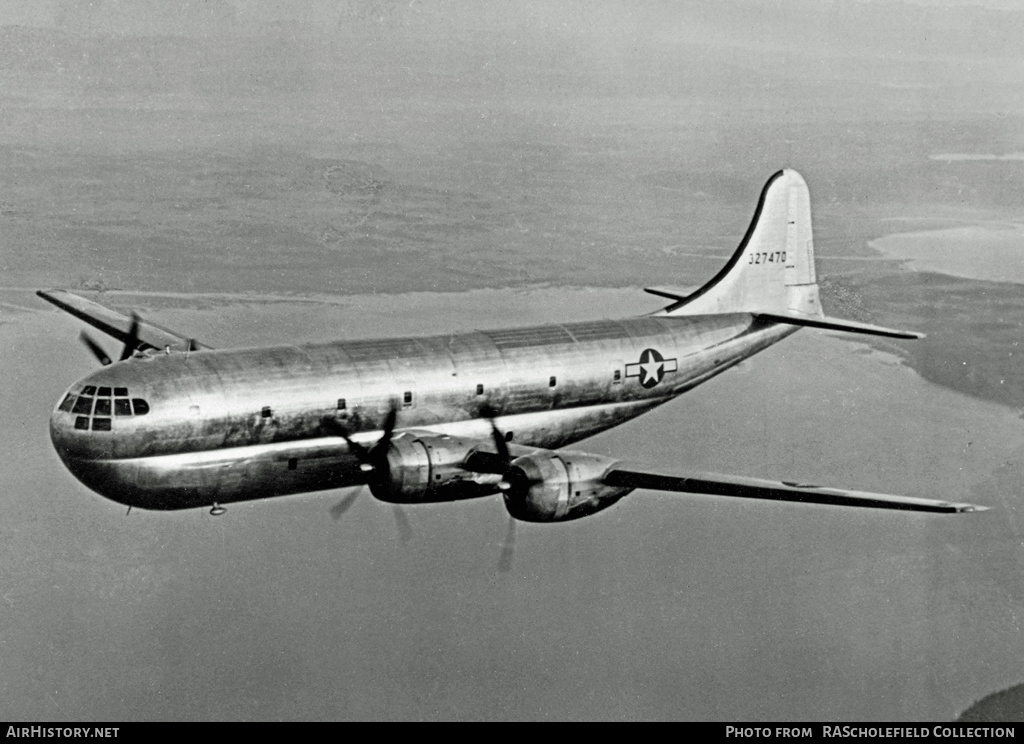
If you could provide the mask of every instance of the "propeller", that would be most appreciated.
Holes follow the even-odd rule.
[[[86,333],[83,330],[80,334],[80,339],[89,349],[98,360],[102,366],[107,366],[111,364],[112,360],[102,347]]]
[[[351,439],[348,429],[334,418],[328,416],[322,419],[323,426],[333,434],[345,440],[350,450],[360,460],[360,468],[366,475],[368,485],[372,485],[377,479],[387,477],[389,465],[387,457],[397,420],[398,408],[397,400],[393,399],[384,421],[382,436],[369,448]],[[396,505],[394,509],[394,517],[402,544],[408,543],[414,534],[405,513]],[[330,514],[336,521],[350,508],[361,491],[357,490],[331,507]]]
[[[480,472],[500,474],[504,478],[497,486],[506,494],[505,498],[508,499],[508,492],[512,487],[509,476],[512,474],[511,465],[513,459],[508,447],[506,436],[496,426],[496,411],[488,403],[480,407],[480,415],[489,421],[491,428],[491,434],[495,449],[495,453],[479,451],[473,454],[466,464],[467,468]],[[500,573],[507,573],[511,570],[514,558],[516,527],[516,520],[510,513],[507,530],[501,549],[497,566]]]
[[[495,423],[496,415],[496,411],[488,404],[481,409],[481,413],[489,422],[491,426],[491,431],[497,454],[506,471],[512,460],[507,444],[507,440],[504,434],[500,432]]]
[[[394,517],[399,536],[400,541],[403,545],[408,543],[413,538],[413,531],[405,512],[397,505],[393,505],[393,511]]]
[[[339,520],[344,514],[354,503],[360,492],[361,487],[349,494],[341,500],[330,509],[330,514],[335,521]]]
[[[131,322],[126,340],[119,361],[124,361],[134,354],[139,345],[139,339],[138,335],[140,320],[139,316],[135,312],[131,312]]]
[[[406,514],[398,505],[393,505],[393,514],[400,541],[404,545],[411,541],[414,535],[413,530]],[[361,486],[331,507],[329,513],[335,521],[340,520],[355,502],[362,492]]]
[[[125,344],[118,361],[123,361],[131,357],[141,344],[138,333],[140,325],[140,317],[132,311],[130,326],[125,338]],[[83,331],[80,335],[80,339],[104,367],[111,364],[113,360],[98,343]]]
[[[499,572],[503,573],[507,573],[511,570],[514,557],[515,533],[516,520],[509,514],[508,527],[499,558],[498,565]]]
[[[322,418],[322,424],[333,434],[340,437],[346,441],[350,451],[354,453],[360,462],[360,469],[367,474],[367,482],[370,483],[386,474],[388,466],[387,456],[397,419],[398,407],[397,400],[393,399],[384,421],[382,436],[370,449],[351,439],[348,429],[335,418],[328,416]]]
[[[495,453],[482,450],[473,451],[462,467],[472,472],[494,474],[505,476],[509,470],[512,460],[505,435],[497,427],[495,421],[496,413],[490,405],[486,404],[480,407],[480,415],[489,421],[491,428],[491,434],[495,449]],[[507,490],[508,486],[507,479],[498,484],[502,490]]]

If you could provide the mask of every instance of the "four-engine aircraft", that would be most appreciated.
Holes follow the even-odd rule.
[[[422,337],[215,350],[186,337],[59,289],[38,295],[125,344],[116,363],[84,332],[82,338],[104,366],[70,387],[50,417],[51,438],[58,455],[75,477],[98,494],[131,507],[164,510],[210,507],[212,514],[224,513],[222,504],[366,484],[381,501],[401,504],[456,501],[501,493],[510,516],[532,522],[567,521],[602,511],[636,488],[769,500],[938,512],[971,512],[985,506],[705,473],[671,473],[584,452],[560,449],[652,410],[806,326],[898,338],[919,338],[919,334],[826,317],[820,305],[814,263],[809,192],[800,174],[785,169],[769,178],[740,246],[716,276],[695,291],[659,287],[646,290],[672,301],[665,309],[643,317]]]

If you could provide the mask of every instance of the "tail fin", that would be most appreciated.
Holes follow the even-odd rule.
[[[713,314],[735,312],[762,312],[822,317],[815,272],[809,193],[805,180],[795,171],[786,169],[775,173],[764,186],[751,223],[737,250],[718,274],[698,290],[666,309],[666,315]]]
[[[797,171],[786,169],[773,174],[764,186],[751,223],[740,245],[720,272],[692,295],[659,288],[647,291],[678,300],[657,315],[680,316],[731,313],[750,313],[775,322],[902,338],[920,338],[921,334],[825,317],[820,304],[815,265],[809,191],[806,183]]]

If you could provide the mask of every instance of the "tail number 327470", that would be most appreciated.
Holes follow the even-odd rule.
[[[774,252],[756,252],[749,254],[749,264],[779,263],[777,262],[785,263],[786,259],[786,251],[776,251]]]

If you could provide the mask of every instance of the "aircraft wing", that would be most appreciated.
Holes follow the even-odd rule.
[[[641,466],[619,463],[612,467],[601,480],[611,486],[722,496],[831,505],[901,510],[954,513],[987,511],[988,507],[938,500],[848,490],[791,482],[782,482],[727,475],[701,473],[683,476],[658,473]]]
[[[37,291],[38,296],[123,343],[128,343],[133,318],[97,303],[64,290]],[[137,348],[141,350],[161,350],[167,347],[181,351],[213,348],[150,322],[139,320],[137,327]]]

